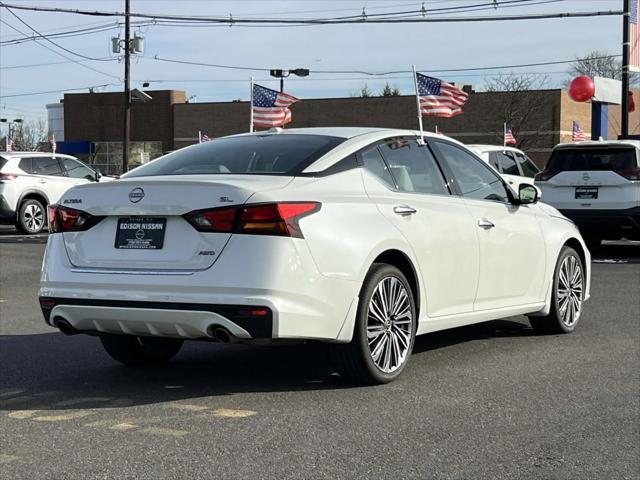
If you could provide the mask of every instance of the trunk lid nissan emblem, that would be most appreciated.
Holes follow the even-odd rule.
[[[145,193],[143,189],[139,187],[136,187],[130,192],[128,196],[130,201],[133,203],[137,203],[143,199],[145,195]]]

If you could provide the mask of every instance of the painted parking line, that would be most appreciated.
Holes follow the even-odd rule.
[[[17,419],[28,419],[38,415],[41,410],[19,410],[15,411],[9,412],[7,416],[10,418]]]
[[[256,415],[257,412],[249,410],[230,409],[220,408],[222,409],[217,409],[213,411],[213,415],[217,417],[234,418],[244,418]]]
[[[7,464],[11,462],[16,461],[20,459],[20,457],[15,455],[7,454],[0,453],[0,465],[5,464]]]
[[[31,418],[31,420],[41,422],[59,422],[71,420],[88,416],[95,414],[97,412],[87,411],[76,411],[63,414],[53,415],[47,415],[39,416]]]

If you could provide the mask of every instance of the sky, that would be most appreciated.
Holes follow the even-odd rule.
[[[354,70],[370,72],[407,71],[414,63],[419,71],[511,65],[573,59],[594,50],[621,54],[622,20],[620,16],[469,23],[367,24],[264,27],[232,25],[191,27],[147,26],[131,30],[145,38],[145,52],[132,58],[132,88],[142,88],[142,82],[150,81],[150,90],[178,89],[186,91],[192,102],[228,101],[249,98],[249,79],[252,74],[261,85],[277,89],[278,81],[269,77],[268,72],[226,69],[163,62],[155,58],[260,68],[309,68],[312,74],[305,78],[291,77],[285,80],[285,91],[300,98],[346,97],[359,91],[365,83],[374,94],[379,93],[387,82],[398,87],[404,95],[413,93],[413,80],[408,72],[373,78],[362,74],[322,74],[319,70]],[[31,93],[70,89],[87,92],[89,86],[100,86],[96,91],[122,90],[123,64],[111,51],[110,38],[124,33],[113,18],[13,10],[23,21],[44,35],[112,23],[113,29],[87,35],[52,39],[68,52],[43,40],[0,45],[0,117],[46,118],[45,104],[60,101],[64,92],[35,95]],[[321,18],[350,15],[372,14],[420,9],[424,3],[426,10],[467,5],[486,4],[489,0],[429,0],[425,1],[387,0],[330,1],[292,0],[285,1],[253,0],[218,1],[208,0],[131,0],[132,12],[163,14],[282,18]],[[622,10],[623,0],[532,0],[529,5],[456,15],[495,15],[612,10]],[[567,77],[565,64],[489,71],[455,72],[432,74],[446,80],[475,85],[478,90],[497,73],[548,73],[551,86],[560,85]],[[124,11],[124,0],[2,0],[8,4],[114,11]],[[14,29],[33,35],[32,31],[4,8],[0,8],[0,43],[24,37]],[[65,61],[61,64],[30,67],[24,66]],[[82,56],[106,59],[102,61],[86,61]]]

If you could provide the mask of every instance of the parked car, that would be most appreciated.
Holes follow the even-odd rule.
[[[181,149],[128,172],[116,183],[75,186],[50,211],[50,232],[41,276],[40,303],[47,324],[69,334],[84,333],[98,335],[109,356],[128,365],[164,362],[176,354],[184,340],[195,339],[225,342],[276,342],[280,340],[316,340],[330,343],[341,372],[361,383],[384,383],[395,379],[407,365],[416,335],[516,315],[529,315],[532,326],[542,332],[569,333],[578,325],[584,301],[589,298],[590,256],[575,225],[550,206],[539,204],[537,188],[523,183],[515,196],[501,177],[461,143],[436,134],[420,139],[414,131],[358,128],[316,128],[263,132],[226,137]]]
[[[88,166],[72,156],[42,152],[1,152],[0,157],[0,221],[14,224],[21,233],[36,234],[46,228],[46,206],[51,203],[56,203],[65,191],[74,186],[111,179],[102,176],[100,172]]]
[[[544,201],[554,206],[577,224],[590,247],[597,248],[603,240],[614,240],[624,238],[635,240],[640,240],[640,169],[639,154],[640,142],[635,140],[620,140],[616,141],[590,141],[561,144],[555,147],[544,170],[536,176],[535,183],[543,193]]]
[[[530,158],[522,151],[516,148],[508,146],[488,145],[473,144],[467,146],[480,156],[480,158],[493,167],[502,175],[513,188],[517,191],[520,183],[525,182],[531,183],[536,175],[540,170]]]

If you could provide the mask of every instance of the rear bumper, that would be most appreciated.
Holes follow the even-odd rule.
[[[10,206],[9,202],[4,196],[0,195],[0,222],[14,222],[16,219],[16,210]]]
[[[600,237],[605,239],[609,238],[614,239],[624,236],[631,236],[635,238],[640,236],[640,206],[628,209],[618,210],[560,210],[562,214],[574,221],[583,235],[596,234]]]
[[[211,326],[220,325],[239,338],[314,339],[329,341],[350,341],[352,332],[341,331],[354,314],[361,283],[356,281],[326,277],[319,273],[304,240],[283,237],[233,236],[212,267],[206,270],[190,272],[172,272],[108,271],[101,269],[78,269],[70,263],[61,234],[49,235],[43,266],[39,296],[50,301],[51,307],[44,315],[49,326],[58,315],[76,330],[86,333],[115,333],[166,336],[196,339],[210,337]],[[268,316],[244,318],[230,309],[253,309],[261,307],[268,310]]]
[[[273,326],[273,317],[271,309],[267,307],[222,305],[214,305],[185,303],[127,301],[40,297],[41,308],[47,324],[54,325],[61,319],[78,332],[100,334],[104,333],[171,337],[188,339],[215,338],[215,329],[222,327],[239,339],[257,339],[272,338]]]

